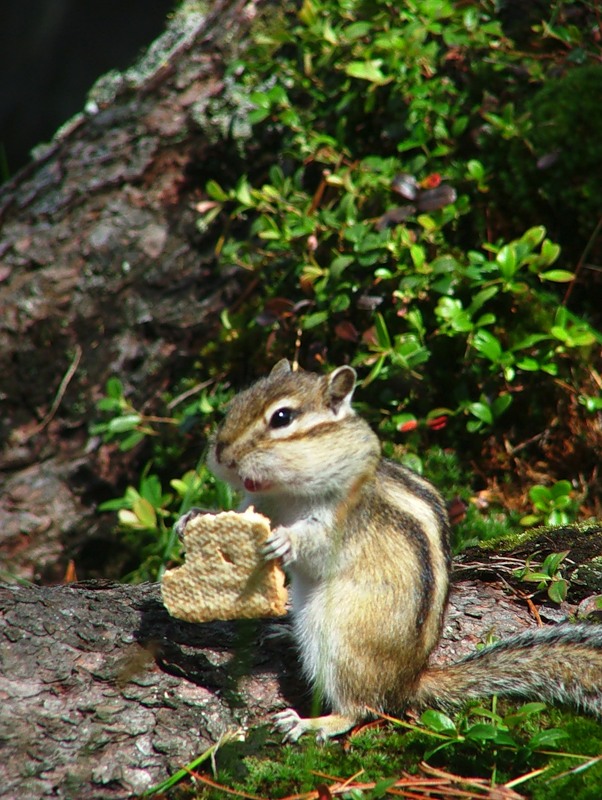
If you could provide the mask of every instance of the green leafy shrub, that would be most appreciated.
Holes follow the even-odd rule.
[[[173,527],[179,516],[194,506],[209,509],[234,507],[235,503],[230,487],[214,478],[204,465],[202,444],[196,450],[197,467],[173,478],[173,461],[178,458],[186,432],[194,427],[200,443],[207,437],[217,410],[226,403],[230,393],[220,388],[198,390],[194,386],[183,393],[181,403],[170,401],[175,408],[171,417],[161,417],[145,414],[138,410],[126,396],[123,384],[117,377],[107,381],[105,396],[98,401],[97,408],[101,417],[91,428],[91,432],[111,444],[116,443],[121,451],[131,450],[150,440],[153,445],[153,460],[148,462],[136,486],[128,485],[122,495],[98,505],[99,512],[117,512],[118,523],[128,545],[138,556],[138,565],[125,579],[135,581],[156,579],[161,576],[167,563],[180,558],[180,548]],[[191,392],[194,399],[187,398]]]
[[[485,117],[510,139],[523,134],[520,122],[510,110],[499,115],[485,109],[492,90],[502,91],[501,71],[518,60],[490,5],[423,1],[394,6],[386,2],[332,4],[329,0],[310,0],[298,12],[269,25],[247,61],[234,65],[254,107],[249,116],[258,140],[276,135],[279,146],[271,163],[227,186],[212,178],[206,185],[208,200],[199,223],[204,231],[214,226],[220,231],[218,262],[247,271],[258,284],[253,300],[228,323],[236,331],[263,330],[274,356],[288,353],[299,330],[306,362],[335,364],[350,357],[362,373],[366,402],[380,409],[382,434],[394,437],[415,419],[464,418],[469,433],[516,430],[518,436],[544,422],[559,399],[558,381],[573,382],[586,372],[589,352],[602,341],[598,332],[559,303],[555,287],[569,284],[575,276],[540,224],[508,242],[499,235],[466,249],[466,219],[480,216],[489,189],[490,169],[467,144]],[[547,400],[526,418],[534,387]],[[541,78],[537,59],[522,58],[529,72]]]
[[[519,228],[510,213],[504,219],[493,188],[506,167],[497,154],[500,143],[527,148],[537,107],[545,111],[551,100],[533,98],[559,61],[568,74],[567,46],[593,62],[595,44],[563,24],[567,4],[555,3],[537,35],[549,45],[548,62],[540,58],[540,40],[523,36],[521,53],[505,34],[493,3],[457,3],[450,0],[411,0],[401,5],[381,0],[307,0],[299,7],[286,5],[259,22],[255,44],[224,76],[239,104],[231,126],[248,137],[235,142],[236,158],[205,166],[204,196],[197,202],[199,235],[214,243],[216,269],[236,270],[249,281],[245,301],[222,313],[222,332],[199,353],[204,372],[229,374],[238,386],[278,358],[299,352],[302,366],[320,369],[351,361],[363,382],[357,399],[386,442],[385,449],[420,468],[423,451],[436,444],[461,454],[464,475],[471,480],[469,465],[487,453],[487,468],[507,481],[515,443],[530,442],[552,426],[559,442],[591,424],[598,405],[591,369],[602,339],[588,315],[575,313],[561,299],[576,275],[535,215],[524,214]],[[153,465],[146,473],[169,486],[180,444],[166,444],[158,429],[184,432],[199,424],[202,443],[226,397],[216,386],[174,414],[152,418],[135,411],[114,382],[99,408],[106,415],[94,431],[127,449],[152,439]],[[121,522],[134,530],[145,520],[154,535],[173,520],[180,497],[155,493],[154,513],[134,493],[131,487],[113,507],[122,509]],[[571,477],[571,468],[594,476],[597,459],[585,434],[571,466],[561,445],[549,449],[555,457],[550,483]],[[216,493],[204,475],[198,498]],[[458,544],[472,540],[468,531],[458,536]]]
[[[569,481],[564,480],[555,482],[551,487],[540,485],[533,486],[528,493],[534,508],[534,513],[523,517],[520,524],[530,526],[541,523],[554,526],[562,525],[573,521],[577,509],[577,505],[573,496],[573,487]]]
[[[562,562],[567,556],[569,551],[549,554],[538,568],[534,569],[531,565],[532,557],[528,558],[524,568],[520,568],[514,571],[514,576],[526,582],[537,584],[536,590],[540,591],[545,589],[549,598],[554,602],[559,603],[566,599],[569,583],[562,575],[559,568]]]

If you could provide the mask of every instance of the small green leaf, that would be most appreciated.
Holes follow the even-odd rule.
[[[549,488],[541,485],[534,485],[529,491],[529,496],[532,502],[545,503],[549,503],[551,499],[551,493]]]
[[[250,111],[247,116],[247,122],[251,125],[256,125],[264,121],[268,117],[270,116],[270,109],[266,108],[257,108]]]
[[[122,497],[105,501],[97,506],[97,511],[117,511],[124,508],[126,503],[125,499]]]
[[[138,529],[141,527],[139,519],[137,515],[131,510],[125,509],[121,509],[118,513],[118,519],[121,526],[128,528],[134,528]]]
[[[548,595],[553,602],[560,604],[566,600],[568,589],[568,582],[564,579],[558,579],[551,583],[548,590]]]
[[[344,294],[338,294],[331,300],[330,305],[331,311],[334,313],[340,313],[348,309],[350,305],[350,299],[348,295]]]
[[[360,38],[371,35],[373,32],[373,27],[371,23],[366,21],[358,21],[352,23],[345,28],[344,27],[343,36],[346,41],[353,41]]]
[[[281,239],[283,235],[274,219],[263,214],[258,221],[258,234],[259,238],[269,241],[277,241]]]
[[[526,371],[534,372],[540,370],[540,365],[538,361],[534,358],[526,357],[516,361],[516,367],[521,370]]]
[[[534,333],[526,336],[513,346],[513,351],[523,350],[530,348],[539,343],[550,338],[547,334],[538,333]]]
[[[385,85],[394,79],[385,75],[381,69],[382,59],[374,59],[369,61],[352,61],[346,66],[344,71],[348,76],[364,80],[377,85]]]
[[[507,410],[512,403],[513,399],[510,394],[504,394],[499,396],[493,401],[492,406],[492,410],[495,418],[499,417],[502,414]]]
[[[180,479],[170,479],[170,485],[176,492],[180,498],[185,497],[189,489],[188,485],[184,481]]]
[[[481,315],[474,324],[479,328],[483,328],[486,325],[491,325],[495,322],[496,318],[495,314],[481,314]]]
[[[534,226],[525,232],[519,241],[521,244],[525,244],[529,250],[532,250],[540,244],[544,240],[546,233],[546,228],[543,226]]]
[[[420,716],[420,722],[433,731],[439,733],[457,733],[457,729],[455,724],[450,717],[442,712],[431,709],[429,709]]]
[[[541,249],[541,261],[547,265],[550,265],[555,262],[560,254],[561,250],[560,246],[546,239],[543,243]]]
[[[424,266],[426,258],[425,251],[423,247],[414,243],[410,248],[410,253],[415,269],[420,270]]]
[[[246,207],[252,207],[255,205],[251,194],[251,188],[246,178],[242,177],[239,181],[234,192],[235,199],[242,205]]]
[[[579,395],[579,403],[585,407],[588,412],[593,413],[602,410],[602,397],[589,396],[585,395]]]
[[[377,340],[380,347],[385,350],[391,350],[392,346],[391,340],[383,316],[378,313],[375,316],[375,327]]]
[[[499,732],[497,727],[489,723],[474,723],[466,732],[466,738],[475,741],[486,741],[495,740],[497,737]]]
[[[542,565],[542,569],[549,575],[555,575],[562,561],[565,559],[569,552],[568,550],[562,552],[549,554],[545,559]]]
[[[258,108],[269,109],[271,105],[271,101],[268,93],[264,92],[252,92],[249,96],[249,101]]]
[[[229,196],[215,180],[209,180],[206,184],[205,189],[207,193],[211,198],[220,202],[226,202],[229,198]]]
[[[120,442],[119,447],[120,451],[126,452],[132,449],[137,445],[145,438],[145,434],[140,431],[134,431],[127,436]]]
[[[520,519],[520,524],[525,527],[531,527],[541,522],[541,517],[533,514],[528,514],[530,515],[526,515]]]
[[[140,424],[142,417],[138,414],[130,414],[112,419],[108,424],[108,430],[112,433],[121,433],[133,430]]]
[[[565,270],[557,269],[555,270],[550,270],[542,273],[541,272],[539,276],[542,280],[546,280],[559,283],[564,283],[572,281],[575,277],[574,273]]]
[[[307,315],[302,322],[302,326],[303,330],[309,330],[323,324],[329,319],[329,314],[326,310]]]
[[[162,497],[162,489],[159,477],[155,474],[150,474],[142,479],[140,485],[140,496],[149,501],[153,506],[158,507],[161,505]]]
[[[99,400],[96,404],[97,409],[100,411],[112,412],[117,413],[121,410],[122,404],[119,399],[115,399],[111,397],[104,397]]]
[[[485,175],[485,169],[483,165],[480,161],[474,159],[470,159],[467,164],[467,172],[470,177],[478,182],[480,182],[484,179]]]
[[[499,292],[499,288],[496,286],[491,286],[482,290],[475,294],[469,307],[469,311],[473,313],[483,306],[486,302],[494,297]]]
[[[496,261],[499,267],[500,273],[506,280],[510,280],[514,275],[518,268],[515,249],[510,245],[506,245],[501,248],[496,257]]]
[[[338,279],[347,267],[354,262],[354,258],[350,256],[339,255],[334,258],[330,265],[330,273],[334,279]]]
[[[117,377],[112,377],[107,380],[106,386],[106,392],[109,397],[115,399],[120,399],[123,395],[123,387],[122,383]]]
[[[472,343],[474,348],[488,359],[495,363],[499,363],[502,353],[502,347],[498,339],[488,331],[484,329],[480,329],[474,335]]]
[[[504,717],[504,723],[510,728],[512,728],[519,724],[522,724],[529,717],[540,713],[546,709],[546,705],[544,703],[536,702],[531,702],[522,705],[518,710]]]
[[[567,480],[560,480],[555,483],[551,488],[551,493],[552,497],[556,498],[564,495],[568,495],[572,492],[572,487],[571,483]]]
[[[489,425],[493,423],[493,416],[490,407],[481,402],[475,402],[468,405],[468,410],[476,417],[483,422]]]
[[[569,737],[568,731],[556,728],[553,728],[541,731],[533,736],[529,741],[529,748],[533,750],[536,749],[546,749],[550,747],[555,747],[561,742]]]
[[[142,497],[137,499],[133,505],[132,510],[140,522],[142,526],[150,530],[155,529],[157,524],[157,519],[155,509],[148,500]]]
[[[382,779],[376,783],[370,792],[370,798],[376,799],[388,797],[388,790],[392,788],[398,781],[397,776],[392,778]],[[365,797],[363,791],[360,796]]]

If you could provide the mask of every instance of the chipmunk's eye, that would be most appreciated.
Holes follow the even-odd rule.
[[[285,407],[277,409],[272,415],[269,421],[269,426],[274,429],[287,427],[293,421],[295,414],[293,409]]]

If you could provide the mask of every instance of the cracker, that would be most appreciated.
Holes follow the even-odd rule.
[[[184,532],[185,564],[164,573],[161,586],[163,601],[170,615],[191,622],[279,616],[286,614],[287,591],[284,586],[284,572],[276,562],[264,560],[260,550],[270,534],[270,521],[251,507],[243,513],[229,512],[199,515],[189,521]]]

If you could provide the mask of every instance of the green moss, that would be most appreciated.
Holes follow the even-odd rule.
[[[546,773],[529,783],[530,797],[534,800],[589,800],[599,800],[602,792],[602,760],[592,764],[583,770],[583,765],[589,763],[587,759],[566,757],[559,755],[550,765]],[[566,752],[591,756],[595,760],[602,752],[602,726],[594,720],[580,717],[573,717],[555,712],[554,716],[558,717],[558,722],[568,734]]]
[[[278,798],[300,793],[316,791],[319,785],[332,785],[337,779],[343,781],[357,776],[356,780],[365,785],[375,784],[378,788],[366,788],[363,793],[356,789],[354,797],[373,798],[384,796],[386,782],[419,773],[422,762],[466,779],[477,778],[499,786],[542,768],[546,771],[540,776],[520,784],[520,792],[533,800],[555,800],[569,796],[574,800],[598,800],[602,764],[577,772],[575,768],[586,763],[600,752],[602,745],[602,731],[595,721],[563,714],[559,711],[528,713],[521,717],[506,716],[516,746],[501,745],[478,737],[477,732],[483,730],[482,716],[459,715],[455,733],[442,737],[416,725],[400,728],[390,725],[378,729],[366,729],[354,736],[321,745],[307,737],[294,745],[283,745],[266,726],[253,729],[244,741],[229,743],[218,749],[215,757],[216,773],[212,779],[232,790],[262,797]],[[534,749],[528,744],[552,726],[566,733],[561,746],[551,744]],[[193,796],[210,800],[223,798],[223,789],[207,789]],[[511,704],[500,704],[499,709],[513,710]],[[504,727],[501,716],[497,722]],[[184,789],[184,796],[192,796]]]
[[[573,543],[580,537],[598,537],[601,529],[601,522],[593,517],[573,524],[557,526],[541,526],[522,531],[516,531],[490,542],[481,542],[482,549],[503,552],[513,551],[538,540],[546,543],[548,549],[552,546],[559,549],[563,549],[563,544],[567,542]]]

